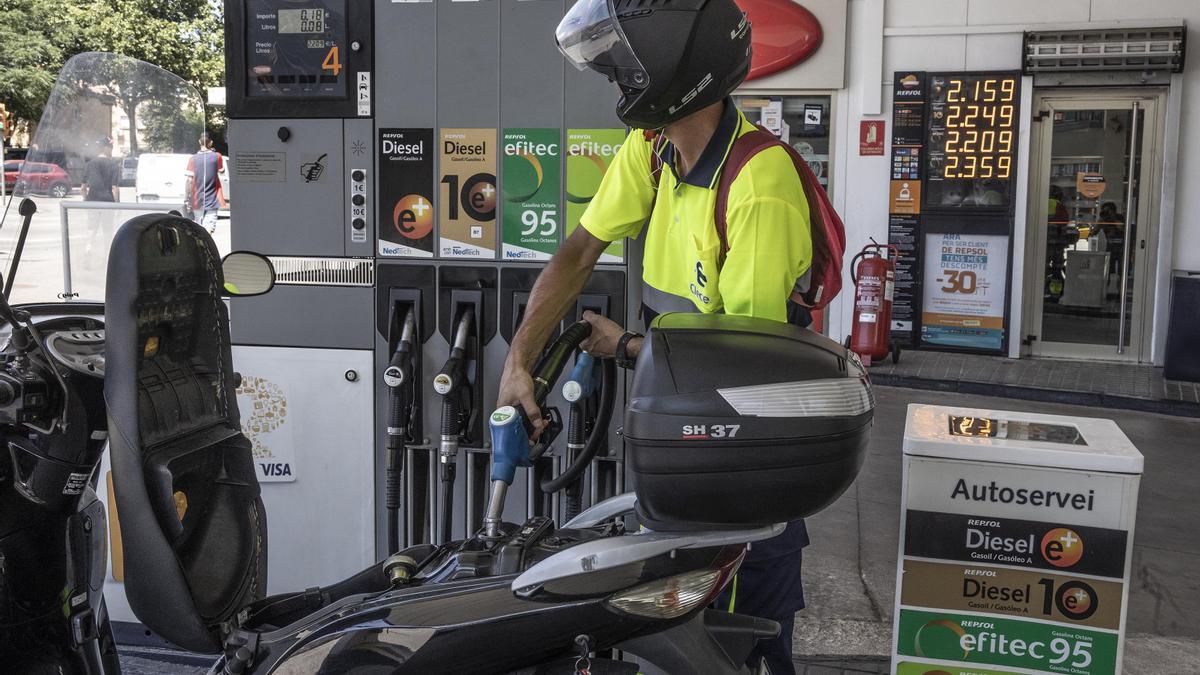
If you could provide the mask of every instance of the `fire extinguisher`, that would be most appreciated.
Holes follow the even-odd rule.
[[[890,352],[893,363],[899,363],[900,347],[891,337],[890,328],[895,276],[895,261],[899,251],[893,246],[880,245],[872,239],[870,244],[854,257],[851,263],[851,274],[855,289],[852,332],[846,339],[846,347],[858,354],[864,364],[869,367],[873,360],[883,360]]]

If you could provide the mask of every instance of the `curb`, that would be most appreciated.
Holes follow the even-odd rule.
[[[1101,392],[1068,391],[959,380],[940,380],[893,374],[871,374],[872,385],[989,396],[1041,402],[1058,403],[1110,409],[1121,409],[1183,417],[1200,418],[1200,404],[1160,399],[1149,399],[1112,395]]]

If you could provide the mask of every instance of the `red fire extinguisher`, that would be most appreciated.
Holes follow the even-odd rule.
[[[846,339],[846,347],[858,354],[865,366],[870,366],[873,360],[883,360],[890,352],[894,364],[899,362],[900,346],[891,339],[890,328],[895,276],[895,262],[898,252],[895,247],[878,244],[872,239],[872,243],[866,246],[851,262],[851,274],[855,287],[852,333]]]

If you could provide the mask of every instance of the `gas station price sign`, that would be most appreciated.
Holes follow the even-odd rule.
[[[927,170],[923,196],[925,205],[934,208],[1007,208],[1011,205],[1016,169],[1017,134],[1019,120],[1019,82],[1017,73],[934,73],[929,75],[929,113],[927,117]]]
[[[348,71],[345,61],[347,15],[346,0],[305,0],[280,2],[276,0],[247,0],[246,5],[246,24],[247,96],[270,98],[346,98]]]

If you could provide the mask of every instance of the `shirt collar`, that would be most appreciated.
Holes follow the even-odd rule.
[[[676,154],[673,145],[668,142],[658,151],[663,164],[670,167],[678,183],[685,183],[693,186],[714,189],[717,177],[728,156],[733,143],[739,135],[741,128],[741,114],[731,98],[727,97],[722,115],[717,127],[697,161],[685,177],[680,178],[676,166]]]

